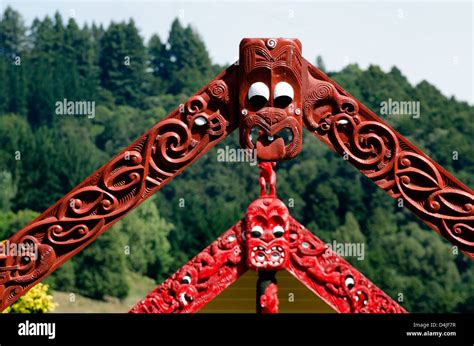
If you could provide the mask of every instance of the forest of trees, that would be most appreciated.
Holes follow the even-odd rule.
[[[27,27],[17,10],[8,7],[1,16],[0,28],[0,239],[6,239],[46,209],[217,74],[224,67],[212,63],[203,41],[195,30],[174,20],[166,40],[154,34],[146,43],[133,20],[103,26],[93,24],[80,27],[73,19],[64,20],[60,15],[36,19]],[[303,149],[297,159],[278,164],[278,189],[281,200],[293,199],[292,215],[326,242],[364,242],[366,246],[365,260],[347,259],[393,298],[403,292],[403,306],[412,312],[439,312],[474,311],[474,263],[462,254],[453,254],[451,245],[408,212],[356,170],[312,136],[305,134]],[[247,164],[218,162],[214,149],[100,237],[91,245],[60,268],[46,280],[54,289],[75,292],[100,300],[107,296],[123,298],[128,294],[127,272],[136,272],[161,282],[242,216],[247,206],[258,194],[257,169]],[[408,116],[384,117],[387,122],[468,186],[474,186],[474,138],[474,106],[445,96],[426,80],[412,86],[395,66],[387,74],[376,65],[363,69],[356,65],[348,65],[342,71],[327,73],[353,95],[377,113],[381,100],[415,100],[421,102],[421,116],[418,120]],[[59,115],[55,113],[55,103],[64,99],[95,101],[95,117]],[[220,145],[239,146],[235,132]],[[124,254],[124,246],[130,246],[130,254]],[[319,56],[317,63],[321,68],[325,65]],[[185,200],[185,209],[179,202]]]

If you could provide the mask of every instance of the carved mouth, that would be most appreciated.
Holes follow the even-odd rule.
[[[273,246],[269,249],[263,246],[254,246],[250,254],[250,263],[258,269],[271,269],[276,268],[282,266],[285,259],[285,252],[281,246]]]
[[[285,156],[287,147],[292,143],[293,139],[293,134],[291,129],[287,127],[284,127],[274,134],[270,134],[266,131],[263,131],[257,128],[252,129],[252,139],[254,138],[256,132],[259,134],[254,143],[254,147],[257,151],[257,156],[260,160],[267,161],[275,161],[280,159]]]

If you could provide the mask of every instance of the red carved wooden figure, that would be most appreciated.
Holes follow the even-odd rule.
[[[245,235],[245,242],[247,257],[247,267],[251,269],[260,271],[267,270],[279,270],[285,267],[289,257],[289,213],[287,208],[282,201],[275,197],[264,196],[259,198],[250,204],[246,212],[244,229]]]
[[[277,162],[259,162],[260,174],[259,182],[260,186],[260,196],[264,196],[268,194],[269,196],[275,196],[276,194],[275,190],[276,184],[276,175],[273,169]],[[266,186],[268,182],[269,190],[267,194]]]
[[[265,280],[259,279],[258,285],[262,285],[262,292],[258,292],[259,286],[257,289],[257,313],[268,314],[273,314],[278,313],[278,306],[279,302],[278,295],[278,288],[276,282],[269,281],[267,285]]]
[[[71,257],[89,244],[117,221],[172,179],[235,129],[239,129],[240,143],[243,148],[255,149],[261,162],[293,159],[302,149],[302,125],[339,154],[347,157],[349,162],[393,197],[402,200],[404,205],[428,225],[474,259],[474,193],[394,130],[323,73],[303,58],[301,43],[296,39],[272,38],[242,39],[239,63],[228,68],[164,119],[94,173],[37,218],[9,239],[10,243],[27,243],[37,245],[39,256],[0,257],[0,310],[4,309]]]
[[[301,151],[302,139],[302,116],[301,109],[302,99],[301,95],[302,85],[302,66],[301,43],[295,39],[260,39],[243,39],[240,45],[240,85],[239,100],[241,116],[240,127],[240,143],[243,148],[256,149],[258,159],[265,161],[275,161],[294,158]],[[251,134],[255,128],[255,134]]]

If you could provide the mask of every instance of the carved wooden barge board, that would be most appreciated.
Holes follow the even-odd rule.
[[[38,258],[31,256],[0,258],[0,311],[7,307],[34,285],[43,279],[72,256],[92,242],[108,228],[185,169],[237,127],[237,121],[233,116],[236,112],[235,96],[231,94],[236,89],[237,67],[231,66],[170,114],[106,164],[94,173],[28,225],[9,239],[10,243],[31,243],[38,247]]]
[[[306,61],[308,68],[303,96],[304,102],[303,110],[305,127],[337,153],[346,156],[349,162],[394,198],[401,198],[404,205],[429,226],[474,259],[474,192],[467,187],[389,126],[318,69]]]

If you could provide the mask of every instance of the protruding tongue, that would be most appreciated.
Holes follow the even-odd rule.
[[[256,144],[257,156],[258,159],[264,161],[276,161],[280,160],[284,157],[285,153],[285,143],[283,138],[277,137],[270,141],[267,137],[259,137]]]

